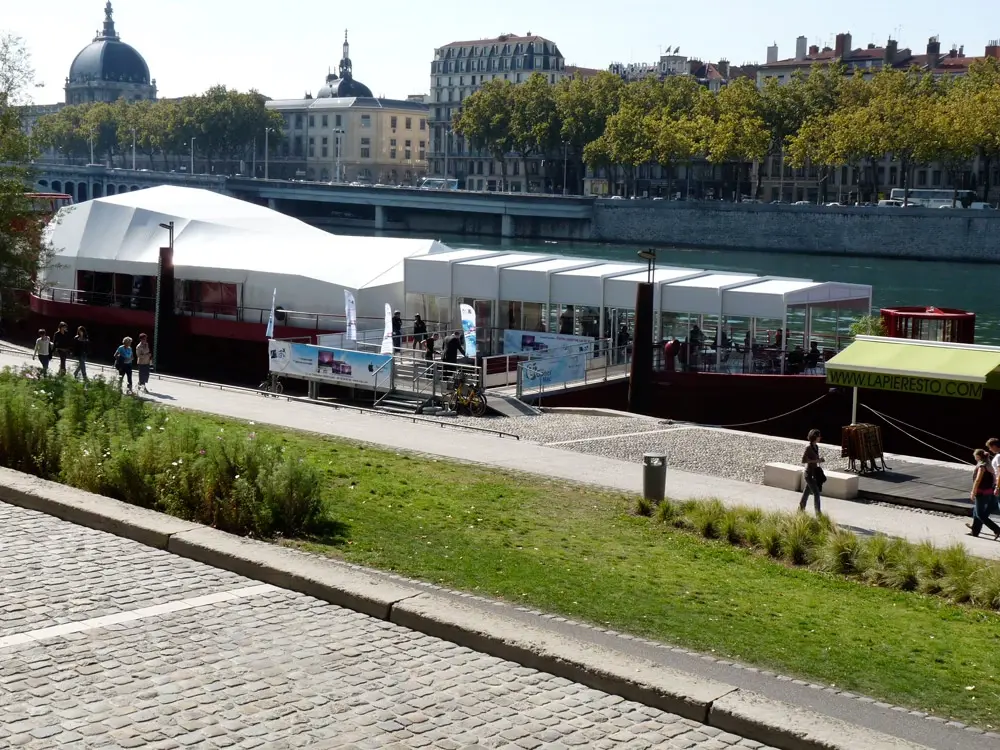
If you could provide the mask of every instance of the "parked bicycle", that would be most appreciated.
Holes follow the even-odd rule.
[[[478,385],[468,385],[462,375],[456,375],[452,390],[445,395],[445,404],[448,409],[456,412],[463,410],[476,417],[483,417],[487,411],[487,400],[483,389]]]
[[[258,390],[277,395],[283,394],[283,386],[277,373],[270,372],[265,380],[258,386]]]

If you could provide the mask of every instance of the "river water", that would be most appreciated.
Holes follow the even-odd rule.
[[[899,306],[932,306],[956,308],[976,313],[976,344],[1000,345],[1000,296],[989,265],[969,263],[775,252],[665,248],[657,248],[657,264],[709,270],[725,270],[824,281],[867,284],[873,286],[873,304],[876,308]],[[529,242],[488,237],[444,236],[435,238],[454,248],[468,247],[569,255],[616,261],[638,261],[636,253],[645,247],[612,244],[569,242]]]

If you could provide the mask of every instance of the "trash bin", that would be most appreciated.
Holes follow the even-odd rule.
[[[643,495],[645,499],[658,503],[664,499],[665,493],[666,469],[666,455],[661,453],[645,453],[643,460]]]

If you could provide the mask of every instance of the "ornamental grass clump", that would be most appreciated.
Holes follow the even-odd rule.
[[[321,494],[321,477],[317,469],[274,439],[260,436],[252,427],[220,427],[201,417],[171,412],[139,399],[123,396],[115,384],[96,379],[86,388],[67,377],[31,379],[7,370],[0,374],[0,465],[29,473],[146,508],[159,510],[234,533],[262,537],[305,535],[326,519],[327,513]]]

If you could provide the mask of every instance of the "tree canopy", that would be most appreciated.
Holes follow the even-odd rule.
[[[155,168],[158,156],[164,169],[169,168],[171,157],[183,163],[193,138],[195,155],[213,165],[221,163],[226,171],[252,157],[255,139],[262,138],[265,128],[273,128],[278,137],[271,138],[269,144],[272,149],[279,145],[284,123],[281,114],[265,109],[266,98],[254,90],[245,93],[216,86],[201,95],[172,100],[101,103],[68,106],[55,113],[42,116],[35,125],[33,136],[38,147],[53,149],[69,159],[90,159],[92,144],[94,158],[99,161],[128,163],[134,142],[137,154],[151,168]]]
[[[43,220],[33,212],[31,203],[26,196],[26,186],[30,180],[31,142],[22,127],[22,105],[28,100],[28,87],[33,83],[33,74],[28,53],[21,39],[10,35],[0,36],[0,295],[4,317],[8,315],[15,301],[9,291],[30,289],[38,270],[51,256],[42,238]]]

